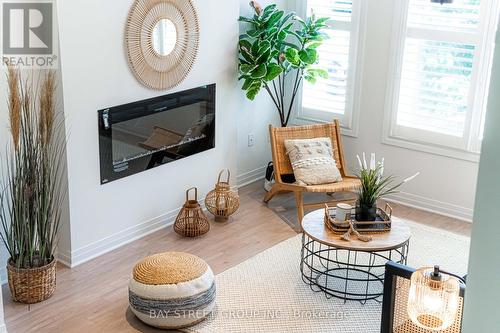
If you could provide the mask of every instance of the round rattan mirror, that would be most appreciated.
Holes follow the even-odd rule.
[[[125,32],[125,47],[130,67],[137,80],[151,89],[162,90],[174,87],[184,80],[194,63],[197,53],[199,41],[199,28],[197,15],[191,0],[136,0],[130,9]]]

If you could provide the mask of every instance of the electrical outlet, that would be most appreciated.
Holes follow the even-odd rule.
[[[255,137],[253,133],[249,133],[248,136],[248,147],[250,147],[254,146],[255,142]]]

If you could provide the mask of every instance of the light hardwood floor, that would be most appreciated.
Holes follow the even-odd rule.
[[[293,230],[262,202],[263,194],[262,183],[258,182],[240,189],[241,206],[238,212],[229,222],[223,223],[212,222],[210,232],[201,238],[191,239],[181,238],[169,227],[149,235],[75,268],[69,269],[63,266],[58,266],[57,287],[55,294],[48,300],[42,303],[28,306],[12,302],[7,285],[3,286],[4,303],[7,328],[10,333],[29,332],[160,332],[139,322],[128,309],[128,301],[127,286],[134,264],[143,257],[154,253],[171,250],[191,252],[205,259],[217,274],[296,234]],[[470,224],[434,214],[398,205],[394,209],[396,216],[466,235],[470,234]]]

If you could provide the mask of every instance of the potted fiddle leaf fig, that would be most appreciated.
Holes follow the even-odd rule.
[[[255,14],[251,17],[240,17],[239,21],[248,23],[248,27],[240,37],[239,44],[239,79],[244,81],[242,88],[245,92],[248,99],[253,100],[263,89],[269,94],[279,114],[281,126],[286,127],[289,122],[291,113],[301,84],[304,79],[313,84],[320,78],[328,78],[328,72],[318,66],[318,48],[326,37],[322,30],[326,28],[326,23],[329,18],[324,17],[318,18],[313,14],[304,20],[292,12],[286,13],[273,4],[263,8],[255,1],[250,2]],[[287,79],[291,75],[291,80]]]
[[[61,216],[61,208],[65,195],[65,188],[61,170],[64,154],[65,136],[63,123],[55,103],[56,77],[54,72],[40,73],[40,79],[22,79],[20,71],[10,67],[7,74],[9,125],[12,138],[1,166],[3,171],[0,175],[0,220],[1,228],[0,237],[7,250],[10,257],[7,264],[8,281],[13,300],[25,303],[34,303],[42,301],[51,296],[55,289],[56,281],[56,264],[55,253]]]

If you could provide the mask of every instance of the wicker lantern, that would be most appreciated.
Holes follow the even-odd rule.
[[[174,228],[175,232],[183,236],[188,237],[194,237],[202,235],[206,233],[210,230],[210,225],[207,217],[206,216],[197,200],[197,188],[193,187],[186,191],[186,201],[178,215],[176,219],[174,224]],[[193,200],[189,200],[189,191],[194,190],[195,196]]]
[[[230,215],[236,212],[239,207],[240,200],[238,195],[234,192],[230,190],[229,180],[230,178],[230,171],[226,169],[219,172],[218,180],[214,190],[210,191],[207,195],[205,199],[205,204],[209,212],[215,216],[215,221],[227,221]],[[227,181],[221,181],[221,177],[224,171],[227,171]]]

